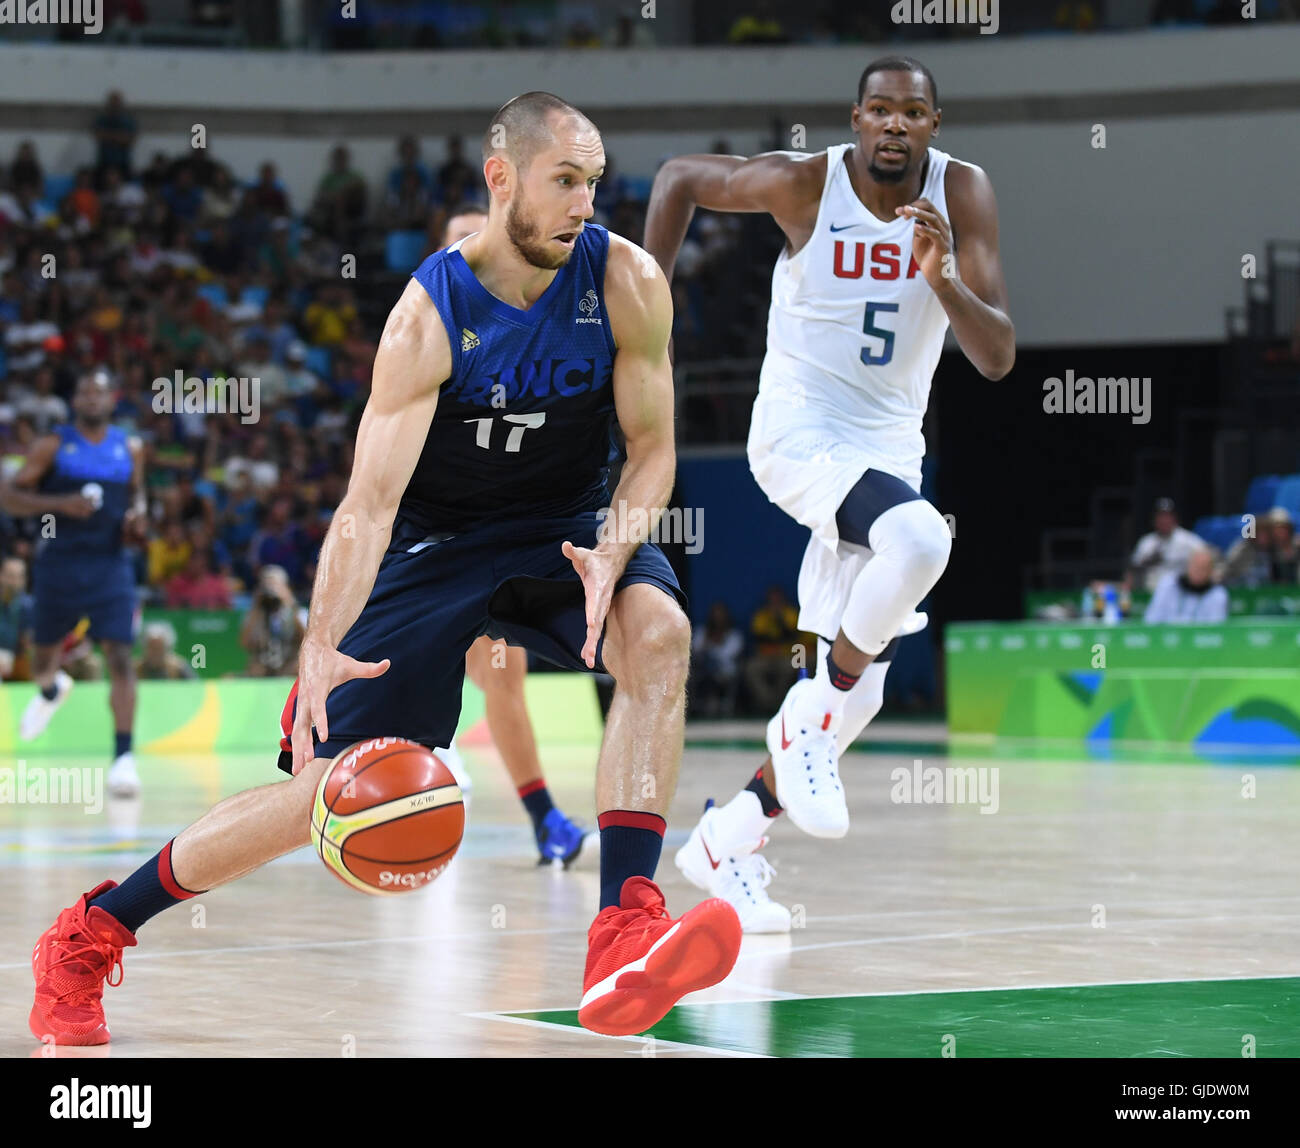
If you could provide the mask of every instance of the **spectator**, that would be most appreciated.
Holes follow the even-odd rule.
[[[1268,584],[1272,579],[1272,532],[1268,516],[1264,516],[1250,535],[1240,539],[1229,548],[1216,572],[1216,580],[1227,586],[1256,587]]]
[[[1228,612],[1228,595],[1224,587],[1213,582],[1214,559],[1211,550],[1203,546],[1188,557],[1185,573],[1170,570],[1161,579],[1145,612],[1144,621],[1149,624],[1170,623],[1220,623],[1226,620]]]
[[[732,621],[725,603],[718,601],[711,605],[705,627],[696,631],[693,641],[692,694],[700,717],[730,717],[734,714],[736,692],[739,676],[739,662],[743,647],[743,637]]]
[[[398,189],[389,192],[384,205],[382,217],[383,226],[390,230],[422,230],[426,227],[432,205],[432,199],[428,187],[420,181],[418,172],[408,170],[404,172],[402,182]]]
[[[332,150],[329,169],[320,180],[313,203],[308,215],[308,222],[312,227],[329,235],[344,244],[352,244],[366,211],[367,189],[365,180],[350,164],[350,155],[347,148],[340,145]]]
[[[399,163],[390,170],[387,181],[387,190],[390,196],[398,195],[406,184],[409,177],[414,177],[416,184],[426,192],[432,192],[433,182],[429,169],[420,161],[420,143],[414,136],[404,136],[399,141],[397,150]]]
[[[1154,530],[1141,538],[1134,551],[1130,565],[1130,579],[1134,573],[1141,575],[1146,589],[1154,591],[1166,574],[1182,574],[1191,554],[1204,547],[1204,542],[1195,534],[1179,526],[1176,508],[1173,499],[1161,498],[1155,501],[1153,517]]]
[[[248,560],[253,573],[257,574],[263,566],[271,565],[281,568],[294,585],[299,581],[305,557],[306,541],[302,530],[293,519],[293,503],[289,498],[279,497],[271,503],[264,526],[254,535],[249,547]]]
[[[203,190],[198,219],[202,226],[209,227],[217,223],[223,223],[232,218],[238,208],[240,196],[238,188],[229,169],[224,164],[215,166],[211,183]]]
[[[447,157],[438,172],[438,184],[440,195],[444,203],[448,203],[451,197],[449,194],[455,186],[466,190],[476,183],[479,173],[466,162],[463,155],[463,141],[460,135],[450,135],[446,141]]]
[[[246,454],[233,457],[227,461],[223,471],[227,486],[237,486],[241,477],[246,474],[254,489],[265,490],[272,488],[277,484],[279,477],[279,468],[275,461],[267,457],[269,450],[268,442],[264,436],[258,435],[248,441]]]
[[[104,109],[94,122],[93,130],[97,143],[97,155],[96,172],[101,179],[107,170],[114,169],[120,172],[124,179],[130,179],[132,154],[137,132],[136,120],[125,108],[125,101],[119,91],[110,91],[107,97]]]
[[[797,624],[797,611],[779,586],[774,585],[769,588],[765,602],[751,618],[750,632],[755,641],[755,651],[745,665],[745,680],[752,704],[763,713],[775,712],[796,677],[792,651],[800,636]]]
[[[32,390],[16,400],[15,405],[16,412],[30,420],[37,434],[47,434],[54,426],[69,421],[69,407],[65,400],[55,393],[55,378],[53,369],[48,365],[43,365],[35,372]]]
[[[19,144],[10,168],[9,185],[15,189],[26,187],[43,190],[44,186],[44,173],[36,154],[34,141],[25,140]]]
[[[192,223],[198,219],[204,198],[203,189],[198,186],[192,166],[187,163],[178,167],[171,182],[163,188],[163,197],[172,215],[183,222]]]
[[[9,325],[4,337],[6,347],[8,371],[12,372],[34,372],[45,360],[46,354],[44,344],[46,340],[60,334],[59,327],[43,314],[36,299],[29,295],[21,301],[18,321]]]
[[[61,209],[61,215],[66,222],[70,222],[78,233],[93,231],[99,226],[103,205],[100,197],[93,187],[91,170],[87,168],[82,168],[77,171],[73,188],[64,199]]]
[[[240,640],[249,657],[247,673],[251,676],[296,676],[299,650],[304,633],[297,603],[292,593],[286,571],[272,565],[262,568],[252,605],[241,627]]]
[[[136,664],[136,677],[141,680],[188,680],[196,678],[197,674],[189,663],[175,652],[176,634],[171,624],[165,621],[154,621],[145,626],[143,636],[143,651]]]
[[[257,182],[246,191],[244,199],[255,213],[275,217],[289,214],[289,200],[280,183],[273,163],[267,162],[261,165]]]
[[[207,549],[203,547],[195,547],[183,569],[168,580],[165,590],[165,602],[168,609],[191,609],[218,610],[231,608],[231,593],[226,579],[213,571],[211,558]]]
[[[191,556],[192,546],[186,535],[183,524],[178,520],[171,520],[166,523],[158,536],[150,540],[147,546],[147,571],[148,581],[151,586],[161,589],[167,581],[186,567]]]
[[[30,637],[32,605],[30,596],[26,591],[26,565],[20,557],[6,557],[0,565],[0,681],[13,679],[16,666],[23,657]]]
[[[305,308],[303,319],[309,342],[314,346],[332,348],[339,346],[346,337],[350,323],[357,317],[357,310],[346,287],[339,283],[326,281],[318,287],[315,300]]]
[[[1271,546],[1270,553],[1270,580],[1275,584],[1296,585],[1300,572],[1300,551],[1297,547],[1293,520],[1289,511],[1282,507],[1275,507],[1266,517],[1265,521],[1269,530]]]

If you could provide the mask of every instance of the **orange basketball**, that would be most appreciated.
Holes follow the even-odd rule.
[[[462,793],[448,767],[433,752],[407,739],[388,737],[357,742],[334,758],[318,783],[311,818],[311,842],[328,869],[352,888],[375,894],[401,893],[421,887],[435,879],[455,856],[463,837],[465,819]]]

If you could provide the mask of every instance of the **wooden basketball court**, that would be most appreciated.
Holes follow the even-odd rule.
[[[680,1007],[647,1037],[605,1038],[576,1027],[588,927],[598,904],[598,856],[594,845],[570,871],[537,868],[528,823],[492,750],[465,751],[475,782],[462,854],[431,888],[405,897],[369,898],[342,886],[307,849],[147,923],[125,959],[125,982],[104,995],[114,1041],[108,1050],[58,1050],[59,1054],[125,1057],[552,1056],[1241,1056],[1247,1042],[1258,1056],[1300,1056],[1300,894],[1294,879],[1300,774],[1287,767],[1056,761],[952,753],[934,730],[880,726],[842,764],[854,825],[842,842],[817,841],[780,822],[766,853],[779,872],[770,892],[793,909],[797,928],[787,937],[748,937],[731,978]],[[143,799],[91,813],[72,805],[0,804],[0,941],[0,1056],[41,1055],[25,1024],[31,1001],[30,947],[60,908],[105,877],[121,879],[217,798],[278,777],[269,753],[184,760],[142,758]],[[659,875],[673,913],[703,897],[682,879],[671,861],[707,797],[727,800],[761,758],[757,744],[690,741]],[[594,823],[591,750],[553,748],[543,754],[554,796],[570,815]],[[971,769],[964,803],[942,803],[944,769]]]

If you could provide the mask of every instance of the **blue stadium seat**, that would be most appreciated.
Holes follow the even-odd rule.
[[[421,263],[426,241],[426,232],[417,230],[391,231],[386,235],[385,256],[386,266],[389,271],[406,274],[414,271]]]
[[[327,348],[311,346],[307,351],[305,359],[305,366],[323,380],[330,380],[332,376],[332,358],[331,353]]]
[[[1206,516],[1197,520],[1192,531],[1206,542],[1222,551],[1226,551],[1241,538],[1242,523],[1239,516]]]
[[[75,176],[59,174],[46,174],[44,182],[43,198],[57,204],[75,187]]]
[[[1250,484],[1245,496],[1244,511],[1250,514],[1261,515],[1273,508],[1277,491],[1283,481],[1283,477],[1278,475],[1263,475],[1255,478]]]
[[[1295,517],[1300,517],[1300,474],[1285,477],[1280,484],[1274,496],[1274,505],[1286,508]]]
[[[228,296],[224,284],[217,282],[202,284],[196,290],[196,294],[210,303],[216,308],[223,309],[227,306]]]
[[[264,308],[270,292],[266,286],[251,284],[244,287],[241,293],[240,302],[254,305],[260,309]]]

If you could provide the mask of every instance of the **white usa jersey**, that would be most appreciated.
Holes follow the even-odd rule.
[[[890,472],[919,489],[924,447],[922,428],[932,377],[942,351],[948,316],[912,256],[913,221],[902,217],[886,222],[875,217],[858,198],[849,179],[844,157],[855,143],[827,148],[827,173],[813,234],[793,257],[782,251],[773,274],[767,345],[751,432],[751,453],[793,425],[820,426],[865,454],[871,466]],[[945,176],[950,155],[931,147],[921,193],[947,219]]]

